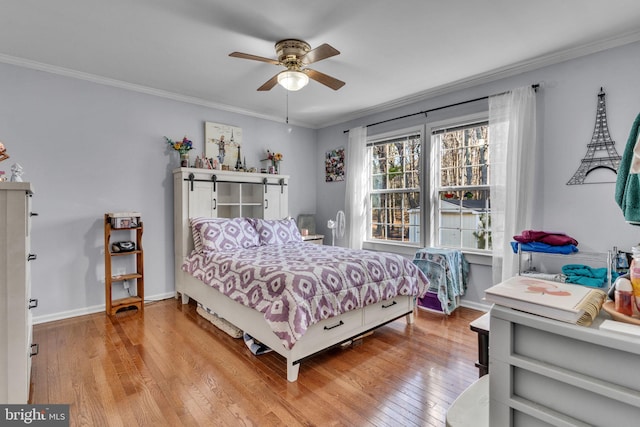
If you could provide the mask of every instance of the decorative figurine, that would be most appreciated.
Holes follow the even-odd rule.
[[[10,178],[11,183],[12,182],[23,182],[22,177],[23,172],[23,168],[17,163],[16,163],[11,166],[11,168],[12,174]]]

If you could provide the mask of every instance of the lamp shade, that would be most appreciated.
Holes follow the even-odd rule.
[[[287,70],[279,73],[277,77],[278,83],[286,89],[290,91],[295,91],[299,90],[308,84],[309,78],[305,73],[298,71]]]

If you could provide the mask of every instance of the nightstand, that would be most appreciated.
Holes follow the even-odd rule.
[[[303,241],[321,245],[323,244],[324,235],[315,234],[313,235],[302,236],[303,240]]]

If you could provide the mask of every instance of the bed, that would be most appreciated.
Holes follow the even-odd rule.
[[[190,190],[192,182],[184,185],[184,170],[175,175],[176,293],[185,305],[191,298],[286,358],[287,380],[292,382],[297,380],[301,362],[319,352],[354,338],[403,316],[411,325],[416,302],[428,289],[428,279],[410,260],[398,255],[318,245],[303,241],[292,219],[270,219],[246,217],[214,218],[199,215],[203,211],[193,207],[207,205],[189,200],[199,193]],[[341,286],[351,281],[349,288]]]

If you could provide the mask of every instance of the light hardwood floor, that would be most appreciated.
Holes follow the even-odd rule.
[[[331,349],[302,363],[297,383],[288,383],[284,359],[273,353],[257,356],[250,353],[242,339],[233,339],[200,317],[193,304],[183,305],[177,300],[172,299],[145,305],[144,314],[124,312],[111,319],[104,314],[95,314],[34,326],[34,342],[39,343],[40,353],[33,359],[31,403],[70,403],[71,426],[439,426],[444,426],[446,410],[457,396],[478,377],[476,335],[469,328],[469,323],[483,313],[460,307],[450,317],[418,309],[415,325],[408,326],[403,319],[391,323],[351,346]]]

